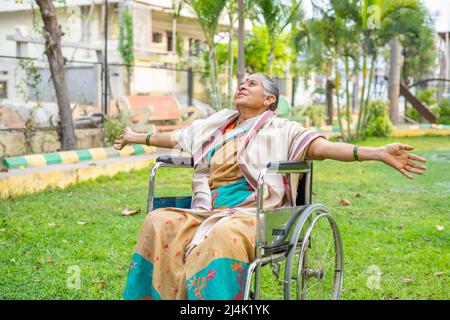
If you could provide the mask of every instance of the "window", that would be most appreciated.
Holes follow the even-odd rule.
[[[203,48],[201,40],[189,38],[189,52],[191,56],[198,56],[202,50]]]
[[[0,81],[0,99],[6,99],[7,97],[7,82],[5,81]]]
[[[167,50],[168,52],[172,52],[174,51],[173,48],[173,32],[169,31],[167,31]]]
[[[152,42],[155,43],[162,43],[162,33],[158,32],[153,32],[152,38]]]

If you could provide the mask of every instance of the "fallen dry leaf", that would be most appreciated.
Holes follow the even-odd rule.
[[[444,275],[444,272],[437,272],[436,271],[435,276],[440,276]]]
[[[54,260],[50,257],[46,259],[45,262],[48,263],[53,264],[54,262]]]
[[[414,281],[409,277],[403,277],[402,280],[402,282],[407,283]]]
[[[122,211],[122,215],[124,216],[128,216],[137,214],[141,212],[141,210],[140,209],[130,210],[126,208]]]
[[[95,284],[99,284],[100,288],[103,288],[107,286],[107,283],[105,281],[101,280],[95,280],[90,283]]]
[[[84,221],[77,221],[77,224],[80,225],[84,225],[88,222]]]
[[[348,199],[342,198],[341,198],[339,202],[341,205],[351,205],[351,203]]]
[[[436,225],[437,230],[439,231],[443,231],[444,230],[444,226],[438,225]]]

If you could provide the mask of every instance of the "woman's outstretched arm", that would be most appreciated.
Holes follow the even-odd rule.
[[[124,134],[119,135],[114,142],[113,147],[118,150],[122,149],[128,144],[146,144],[147,133],[136,133],[131,129],[127,127]],[[173,137],[171,131],[166,133],[157,133],[151,134],[150,141],[150,145],[163,148],[167,148],[171,149],[177,147],[177,140]]]
[[[413,161],[426,162],[426,159],[407,152],[415,148],[412,146],[400,143],[392,143],[379,147],[375,147],[359,146],[357,150],[357,155],[360,161],[365,161],[374,160],[383,162],[391,166],[409,179],[414,179],[409,173],[419,174],[423,174],[427,167]],[[342,142],[332,142],[320,137],[310,143],[307,151],[306,158],[310,160],[322,160],[329,159],[348,162],[351,161],[356,161],[353,152],[354,145]]]

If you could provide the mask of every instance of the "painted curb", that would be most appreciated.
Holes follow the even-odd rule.
[[[3,166],[9,169],[18,169],[30,167],[40,167],[55,164],[63,164],[76,163],[88,160],[96,160],[124,156],[147,154],[155,152],[155,148],[143,145],[128,145],[119,151],[112,148],[98,148],[84,149],[38,154],[13,157],[8,157],[3,159]]]
[[[118,162],[111,164],[91,166],[66,170],[56,170],[48,172],[43,172],[21,175],[10,176],[0,180],[0,198],[9,198],[17,196],[39,192],[49,188],[64,189],[71,185],[74,185],[84,181],[96,179],[100,176],[107,176],[111,177],[121,172],[128,172],[132,170],[137,170],[149,168],[156,160],[140,159],[142,160]]]

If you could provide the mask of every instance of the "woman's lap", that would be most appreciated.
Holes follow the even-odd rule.
[[[206,239],[197,246],[188,256],[184,258],[185,249],[192,239],[201,222],[205,220],[207,216],[194,215],[185,210],[172,208],[165,208],[156,210],[148,214],[143,224],[131,266],[123,299],[149,298],[176,299],[220,299],[241,298],[245,276],[245,272],[249,262],[254,258],[254,248],[256,229],[254,217],[244,214],[236,213],[225,222],[215,227]],[[142,288],[143,278],[146,284],[147,288]],[[147,266],[140,269],[138,264]]]

